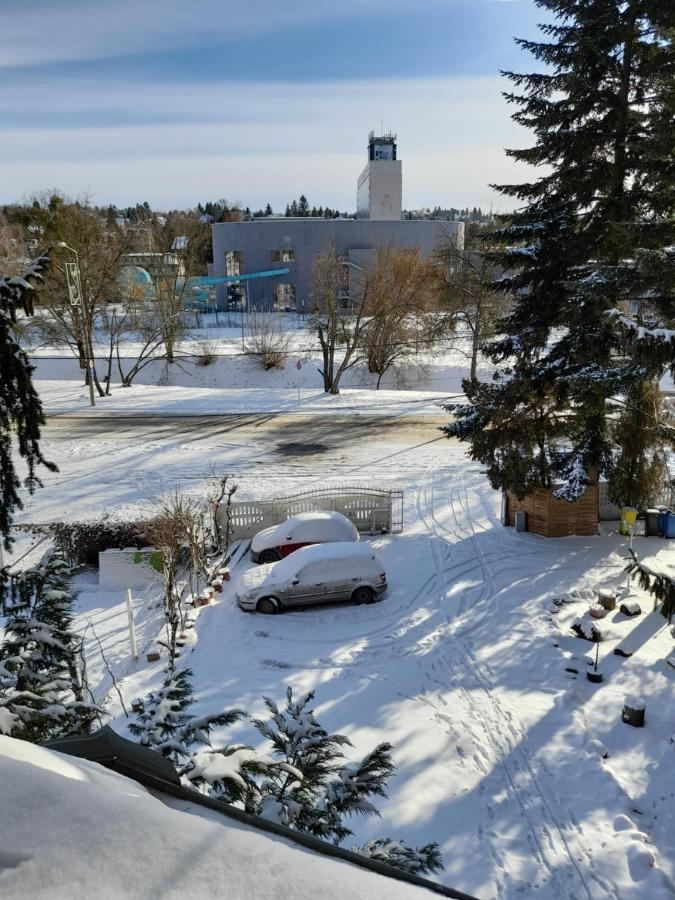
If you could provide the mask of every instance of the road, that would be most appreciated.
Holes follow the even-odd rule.
[[[114,515],[132,515],[162,494],[177,488],[202,495],[215,474],[232,473],[240,487],[240,498],[267,496],[323,482],[332,484],[365,480],[388,485],[393,481],[404,486],[415,478],[420,466],[427,467],[439,452],[451,452],[451,444],[438,429],[446,420],[432,416],[392,416],[279,413],[176,416],[59,415],[48,417],[40,444],[46,458],[59,466],[59,473],[41,473],[46,487],[24,501],[23,521],[70,518],[90,518],[94,511],[101,508]]]
[[[242,414],[175,416],[60,415],[49,417],[42,431],[46,441],[110,440],[113,435],[116,441],[135,442],[178,440],[184,442],[228,443],[250,439],[286,445],[298,445],[297,450],[302,453],[302,445],[322,445],[327,449],[338,449],[365,441],[380,440],[414,444],[441,437],[437,428],[447,422],[447,417],[394,415],[390,416],[305,414],[293,413],[254,413]]]

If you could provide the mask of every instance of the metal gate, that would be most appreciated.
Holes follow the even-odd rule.
[[[289,517],[298,513],[325,510],[340,512],[352,521],[361,533],[400,533],[403,527],[403,491],[378,489],[361,486],[343,486],[312,490],[289,496],[257,501],[235,501],[230,506],[230,529],[233,540],[249,538],[262,529],[281,523]],[[220,527],[225,531],[227,510],[224,504],[218,511]]]

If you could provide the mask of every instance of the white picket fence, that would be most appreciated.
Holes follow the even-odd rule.
[[[619,520],[621,516],[621,508],[610,500],[608,482],[604,481],[600,481],[598,485],[598,513],[600,521],[606,521]],[[670,482],[665,482],[659,495],[654,504],[655,507],[667,507],[671,509],[675,509],[675,492]]]

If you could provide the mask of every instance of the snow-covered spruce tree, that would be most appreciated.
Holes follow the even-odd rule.
[[[27,316],[33,313],[32,296],[35,282],[42,279],[42,273],[50,261],[46,253],[30,264],[22,276],[6,277],[0,276],[0,537],[6,549],[10,549],[10,529],[13,511],[22,506],[19,491],[22,482],[17,473],[12,455],[12,444],[15,439],[19,455],[25,460],[28,471],[24,486],[31,492],[41,483],[36,473],[38,465],[56,472],[55,465],[46,461],[39,447],[40,430],[44,420],[41,402],[32,382],[33,367],[15,339],[13,328],[19,309]],[[0,594],[5,582],[0,578]]]
[[[192,769],[192,757],[198,749],[210,746],[210,735],[213,728],[231,725],[244,715],[240,710],[233,710],[199,716],[193,715],[189,710],[193,703],[194,690],[189,680],[193,674],[189,668],[177,668],[174,657],[172,653],[165,669],[163,684],[159,690],[150,693],[145,699],[135,722],[129,725],[129,732],[138,738],[140,743],[153,749],[172,760],[182,775]]]
[[[273,762],[267,765],[264,777],[249,784],[246,802],[246,810],[299,830],[339,843],[351,833],[342,820],[352,814],[379,815],[369,798],[375,796],[384,796],[386,782],[394,770],[389,744],[380,744],[358,763],[344,763],[343,747],[352,746],[346,735],[330,734],[318,723],[310,706],[314,693],[310,692],[295,700],[289,686],[284,707],[280,709],[273,700],[264,698],[271,715],[270,720],[253,720],[257,730],[272,743]]]
[[[353,847],[351,851],[416,875],[423,875],[436,872],[444,868],[438,844],[433,842],[414,849],[403,842],[386,839],[377,839],[360,846]]]
[[[72,595],[69,589],[69,567],[59,556],[51,555],[36,568],[28,570],[13,581],[13,605],[9,608],[4,641],[0,649],[0,732],[34,742],[77,733],[89,733],[102,712],[87,691],[81,651],[81,639],[72,632]]]
[[[669,325],[675,317],[672,142],[663,139],[673,112],[667,109],[674,65],[672,35],[662,27],[672,20],[672,5],[643,0],[536,0],[554,19],[541,27],[545,41],[519,41],[543,66],[543,71],[530,74],[504,73],[516,87],[505,98],[519,108],[513,118],[536,133],[534,147],[507,152],[516,160],[549,169],[535,181],[498,188],[509,197],[525,204],[493,236],[492,260],[506,271],[497,286],[514,299],[511,311],[496,325],[503,337],[484,348],[485,356],[498,367],[491,385],[466,380],[464,387],[469,403],[448,408],[456,416],[445,432],[471,443],[473,457],[488,465],[492,485],[513,490],[518,495],[559,482],[556,495],[572,501],[583,493],[591,472],[611,473],[613,455],[608,423],[613,397],[621,400],[638,380],[654,380],[675,363],[675,342],[668,333],[637,327],[640,314],[648,325]]]
[[[625,406],[618,421],[613,429],[613,437],[618,449],[610,480],[610,497],[616,504],[643,509],[653,505],[657,501],[667,474],[667,446],[674,444],[675,432],[663,422],[661,393],[658,383],[640,380],[629,388],[625,397]]]

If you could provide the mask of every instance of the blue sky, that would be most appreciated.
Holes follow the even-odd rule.
[[[245,0],[22,0],[0,0],[0,202],[8,202],[56,186],[70,195],[91,194],[96,202],[122,205],[147,199],[155,208],[195,205],[198,201],[223,197],[256,207],[269,201],[277,210],[303,191],[314,203],[354,209],[356,178],[364,163],[367,132],[380,126],[397,131],[404,172],[404,206],[503,204],[487,185],[522,176],[502,149],[530,141],[509,119],[509,109],[500,96],[499,68],[523,69],[532,63],[513,43],[513,35],[532,36],[542,15],[531,0]]]

